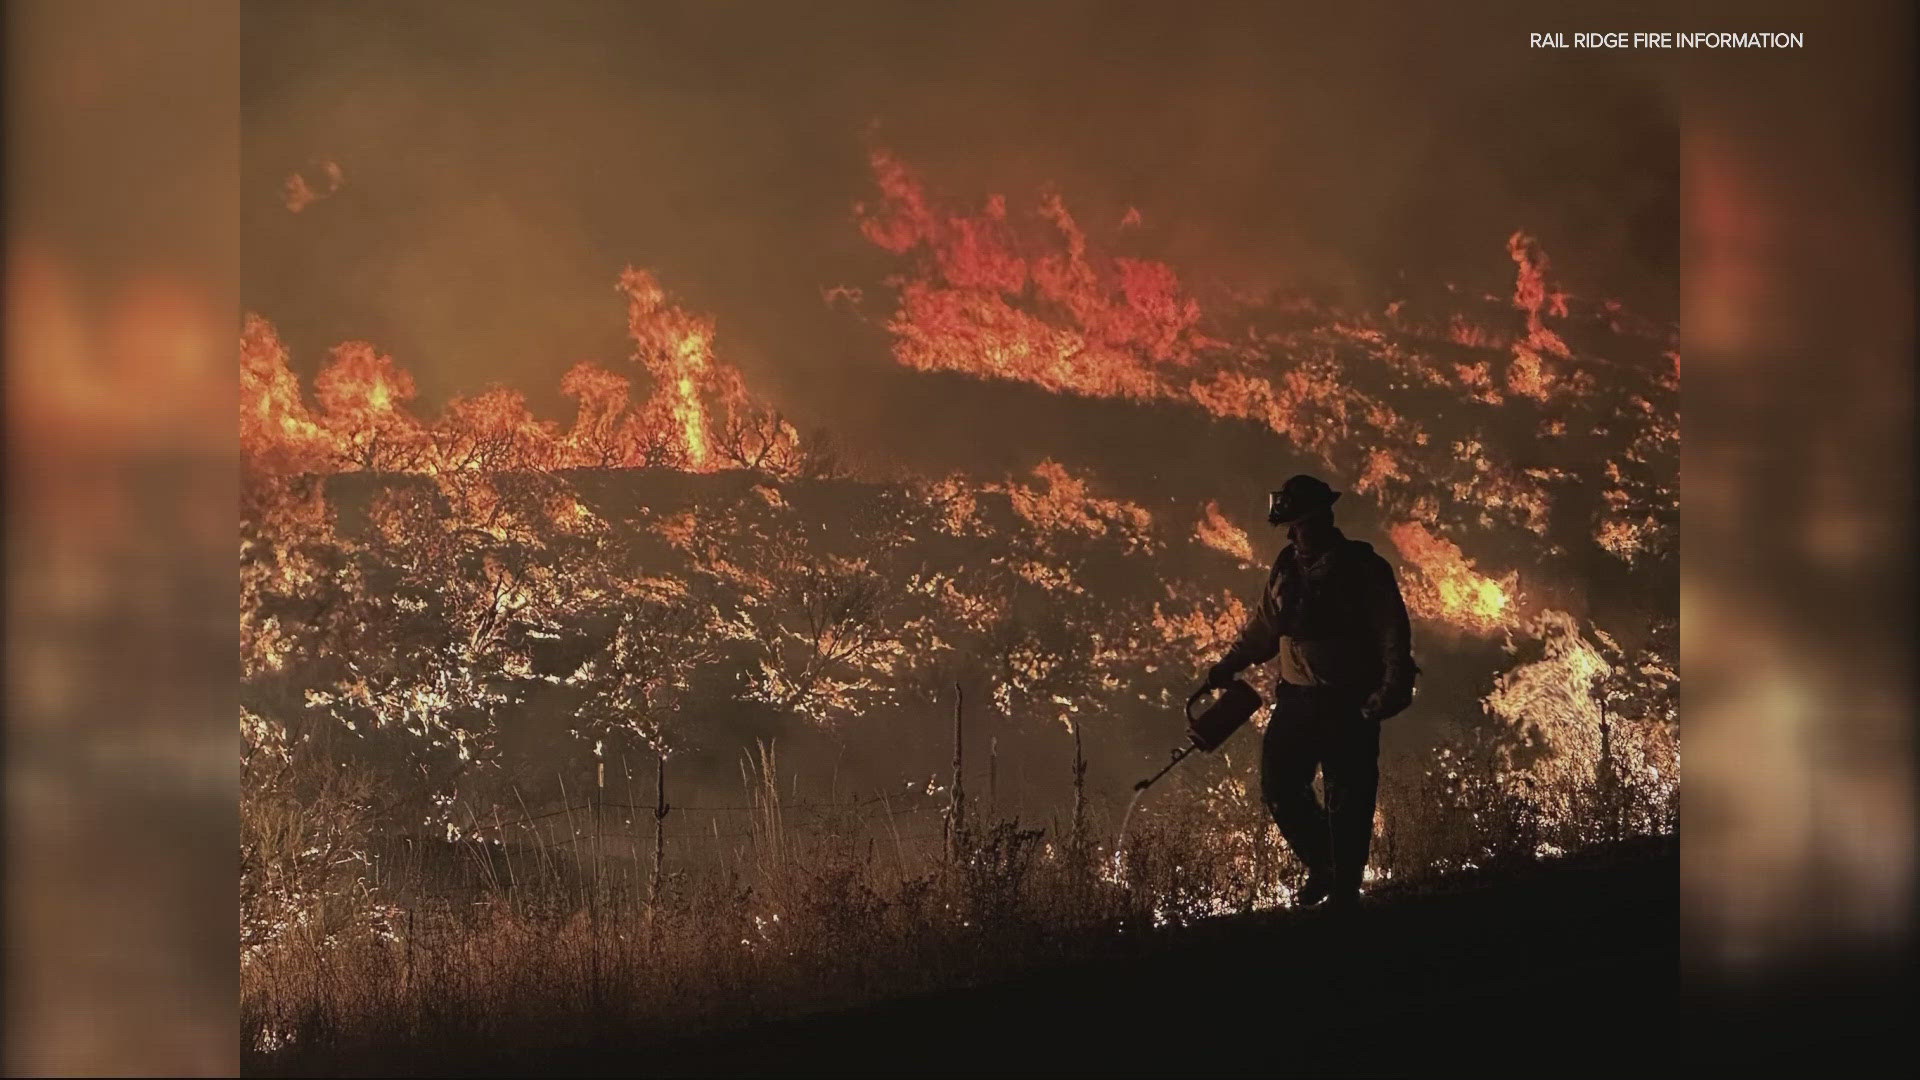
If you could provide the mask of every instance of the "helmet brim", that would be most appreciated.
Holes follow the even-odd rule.
[[[1269,525],[1277,526],[1291,524],[1319,511],[1331,508],[1342,494],[1336,491],[1329,494],[1326,498],[1305,503],[1284,501],[1278,492],[1270,493]]]

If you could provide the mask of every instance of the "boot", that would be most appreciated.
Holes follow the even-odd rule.
[[[1310,870],[1307,879],[1295,897],[1296,905],[1303,908],[1315,906],[1327,900],[1333,891],[1333,874],[1326,870]]]

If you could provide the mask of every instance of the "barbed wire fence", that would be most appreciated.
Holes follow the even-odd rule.
[[[431,890],[468,892],[507,889],[573,875],[592,876],[594,863],[615,864],[620,873],[647,872],[655,843],[661,844],[668,874],[723,868],[738,861],[744,848],[756,843],[865,842],[892,850],[888,860],[926,870],[940,863],[951,836],[952,801],[944,788],[921,783],[907,790],[840,799],[782,799],[764,802],[666,802],[664,815],[660,803],[592,795],[516,816],[472,820],[470,827],[444,844],[403,837],[386,846],[390,877],[401,878],[410,865],[416,881],[432,876]]]

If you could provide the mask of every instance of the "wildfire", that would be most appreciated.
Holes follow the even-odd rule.
[[[1127,538],[1131,544],[1144,543],[1152,524],[1151,512],[1129,502],[1097,498],[1089,493],[1087,481],[1072,476],[1060,463],[1048,460],[1035,467],[1032,475],[1044,482],[1042,487],[1011,483],[1004,487],[1017,514],[1045,532],[1072,532],[1090,536],[1103,536],[1111,532]]]
[[[302,398],[300,384],[289,368],[287,353],[270,323],[251,313],[244,318],[240,347],[240,446],[256,471],[275,473],[302,472],[318,460],[328,443],[328,436],[315,421]]]
[[[1153,604],[1151,624],[1160,640],[1160,649],[1188,655],[1196,662],[1216,658],[1236,639],[1247,618],[1247,610],[1240,598],[1230,592],[1221,596],[1197,601],[1183,611],[1167,611],[1162,603]]]
[[[705,468],[711,456],[707,411],[702,394],[710,389],[714,364],[712,350],[714,327],[712,321],[668,304],[665,293],[651,273],[629,266],[620,274],[619,289],[628,299],[628,328],[636,347],[634,359],[649,371],[664,392],[655,400],[679,433],[688,464],[696,471]]]
[[[1513,300],[1514,307],[1526,313],[1527,341],[1534,349],[1562,358],[1570,357],[1570,351],[1560,336],[1545,325],[1544,314],[1564,318],[1568,316],[1567,294],[1550,289],[1547,278],[1550,262],[1535,239],[1522,231],[1517,231],[1508,238],[1508,251],[1517,268],[1516,284]]]
[[[1545,611],[1524,627],[1530,639],[1538,643],[1539,654],[1502,675],[1483,702],[1486,711],[1509,725],[1519,738],[1502,749],[1500,775],[1510,788],[1523,788],[1549,817],[1576,821],[1583,812],[1578,794],[1597,782],[1604,790],[1622,785],[1640,788],[1658,806],[1676,796],[1679,751],[1677,725],[1658,711],[1622,711],[1621,694],[1607,688],[1624,675],[1670,686],[1676,678],[1659,664],[1625,662],[1605,632],[1583,633],[1578,621],[1563,611]]]
[[[928,752],[945,753],[947,688],[964,680],[966,738],[1066,724],[1074,753],[1049,765],[1044,745],[1012,772],[1045,811],[1047,768],[1073,795],[1071,822],[1036,832],[954,788],[908,784],[928,797],[951,791],[949,828],[901,831],[881,798],[881,821],[835,800],[831,814],[790,835],[783,825],[751,830],[750,849],[778,858],[733,857],[716,822],[674,833],[642,908],[653,927],[731,920],[701,898],[802,896],[821,872],[886,906],[981,926],[979,901],[1066,883],[1072,901],[1004,910],[1095,913],[1098,927],[1157,925],[1288,904],[1299,867],[1285,854],[1257,791],[1257,734],[1158,787],[1145,823],[1155,837],[1102,860],[1099,911],[1074,873],[1025,873],[1027,836],[1058,869],[1099,853],[1083,807],[1097,807],[1144,739],[1177,734],[1180,702],[1237,637],[1257,592],[1254,541],[1213,501],[1183,504],[1049,458],[1019,476],[868,469],[835,460],[833,443],[804,444],[780,414],[748,392],[714,320],[677,304],[653,273],[625,268],[616,288],[625,301],[632,368],[575,362],[559,380],[572,417],[537,417],[517,389],[479,388],[448,401],[436,416],[416,412],[415,378],[365,341],[330,350],[306,393],[273,326],[247,314],[242,324],[239,423],[246,479],[239,527],[244,798],[282,800],[304,808],[314,776],[354,782],[334,799],[366,835],[450,844],[490,831],[506,856],[502,809],[588,839],[567,808],[608,766],[657,755],[678,821],[701,811],[704,768],[674,773],[665,757],[683,747],[724,751],[730,740],[790,724],[845,728],[841,745],[872,744],[868,767],[923,775]],[[872,242],[900,258],[887,324],[898,363],[1252,423],[1276,435],[1285,471],[1321,470],[1349,492],[1341,522],[1370,540],[1380,521],[1396,551],[1417,654],[1431,674],[1411,720],[1436,769],[1412,782],[1390,769],[1375,822],[1378,881],[1468,865],[1505,851],[1560,853],[1593,839],[1672,830],[1677,812],[1677,615],[1595,604],[1596,622],[1542,608],[1586,579],[1588,556],[1604,553],[1660,572],[1676,536],[1679,357],[1653,338],[1609,340],[1588,355],[1603,327],[1634,325],[1616,301],[1561,327],[1573,299],[1553,289],[1539,244],[1517,232],[1507,242],[1516,272],[1511,298],[1481,289],[1339,311],[1319,300],[1242,294],[1206,312],[1169,265],[1104,253],[1057,193],[1020,208],[994,195],[961,211],[941,207],[897,159],[874,154],[880,201],[858,214]],[[305,854],[276,863],[242,847],[245,950],[346,898],[376,896],[380,876],[350,877],[277,906],[274,875],[318,852],[345,851],[375,867],[358,835],[345,845],[292,836]],[[804,926],[760,901],[750,938],[735,940],[789,967]],[[777,815],[777,785],[767,751],[749,788],[758,811]],[[860,313],[873,287],[823,290],[834,312]],[[326,816],[281,813],[270,800],[251,828]],[[1146,243],[1129,208],[1111,234]],[[891,835],[883,869],[867,840]],[[368,939],[395,941],[382,913]]]
[[[951,475],[938,480],[921,484],[918,493],[925,504],[936,511],[939,526],[950,535],[965,535],[978,530],[978,489],[961,476]]]
[[[1513,617],[1512,576],[1500,581],[1478,573],[1457,545],[1428,531],[1426,527],[1414,521],[1393,525],[1388,535],[1403,560],[1417,571],[1414,580],[1401,582],[1410,613],[1418,617],[1444,622],[1457,628],[1487,634],[1510,624]]]
[[[644,461],[645,432],[631,405],[631,383],[626,378],[587,362],[579,362],[566,373],[560,385],[561,392],[576,401],[575,421],[562,442],[569,457],[582,463],[604,468]]]
[[[618,285],[628,299],[628,329],[635,346],[633,358],[649,374],[653,392],[635,409],[630,380],[591,363],[578,363],[563,376],[559,388],[576,402],[575,418],[567,431],[532,415],[521,392],[499,387],[452,401],[428,424],[409,411],[417,389],[411,373],[367,342],[347,342],[335,347],[313,383],[315,409],[310,409],[272,325],[258,315],[246,315],[241,336],[241,445],[250,469],[283,474],[348,470],[421,473],[441,477],[502,471],[590,467],[670,466],[698,472],[731,466],[785,474],[800,465],[799,434],[755,399],[737,371],[715,359],[713,323],[671,304],[651,274],[628,267]]]
[[[1205,508],[1204,515],[1195,525],[1195,538],[1205,545],[1243,562],[1253,562],[1253,554],[1251,542],[1247,533],[1224,517],[1216,501],[1209,500]]]
[[[879,150],[870,159],[880,199],[857,208],[862,232],[876,245],[902,258],[902,271],[890,280],[897,303],[887,321],[896,361],[908,368],[1027,383],[1058,394],[1190,405],[1218,418],[1256,421],[1403,516],[1419,504],[1466,510],[1448,516],[1479,525],[1514,524],[1545,537],[1560,478],[1519,466],[1532,446],[1495,447],[1487,427],[1537,429],[1534,417],[1497,420],[1490,415],[1593,399],[1594,378],[1548,320],[1567,316],[1571,298],[1551,285],[1547,257],[1532,237],[1515,232],[1506,244],[1516,269],[1512,299],[1483,296],[1479,319],[1393,303],[1387,323],[1301,299],[1239,297],[1240,308],[1212,316],[1253,323],[1232,336],[1213,336],[1200,304],[1166,263],[1101,252],[1057,193],[1045,194],[1022,214],[997,194],[970,208],[942,204],[898,158]],[[1411,389],[1449,390],[1462,409],[1435,413],[1430,401],[1399,402]],[[1510,304],[1525,314],[1524,334],[1501,328],[1500,309]],[[1407,414],[1410,407],[1455,429],[1445,441]],[[1620,410],[1612,401],[1593,400],[1596,431]],[[1651,428],[1669,417],[1658,409],[1630,422]],[[1608,377],[1625,386],[1614,363]]]
[[[861,228],[870,241],[895,254],[922,253],[930,262],[931,278],[899,278],[901,307],[888,325],[896,337],[895,356],[904,365],[926,371],[950,370],[1031,382],[1057,392],[1149,400],[1174,393],[1173,377],[1205,340],[1195,329],[1200,317],[1199,303],[1183,294],[1176,274],[1165,264],[1121,258],[1094,265],[1085,235],[1060,197],[1047,196],[1036,210],[1052,242],[1027,255],[1002,197],[991,197],[978,215],[936,213],[918,180],[892,155],[876,150],[871,162],[885,201],[878,207],[861,207]],[[1072,325],[1060,326],[1028,313],[1016,301],[1027,295],[1068,315]]]
[[[417,392],[412,376],[366,342],[347,342],[333,348],[329,362],[316,377],[314,387],[324,426],[332,437],[336,453],[360,469],[382,471],[404,469],[416,465],[426,435],[423,426],[406,408]]]

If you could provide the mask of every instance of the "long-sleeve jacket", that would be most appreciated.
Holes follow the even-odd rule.
[[[1410,691],[1416,670],[1412,657],[1409,618],[1391,566],[1366,543],[1349,539],[1335,532],[1324,552],[1312,559],[1303,558],[1291,543],[1280,551],[1261,597],[1223,663],[1236,670],[1273,659],[1285,645],[1290,652],[1283,662],[1283,678],[1296,678],[1287,669],[1310,671],[1313,681],[1346,687],[1363,694],[1382,689]]]

